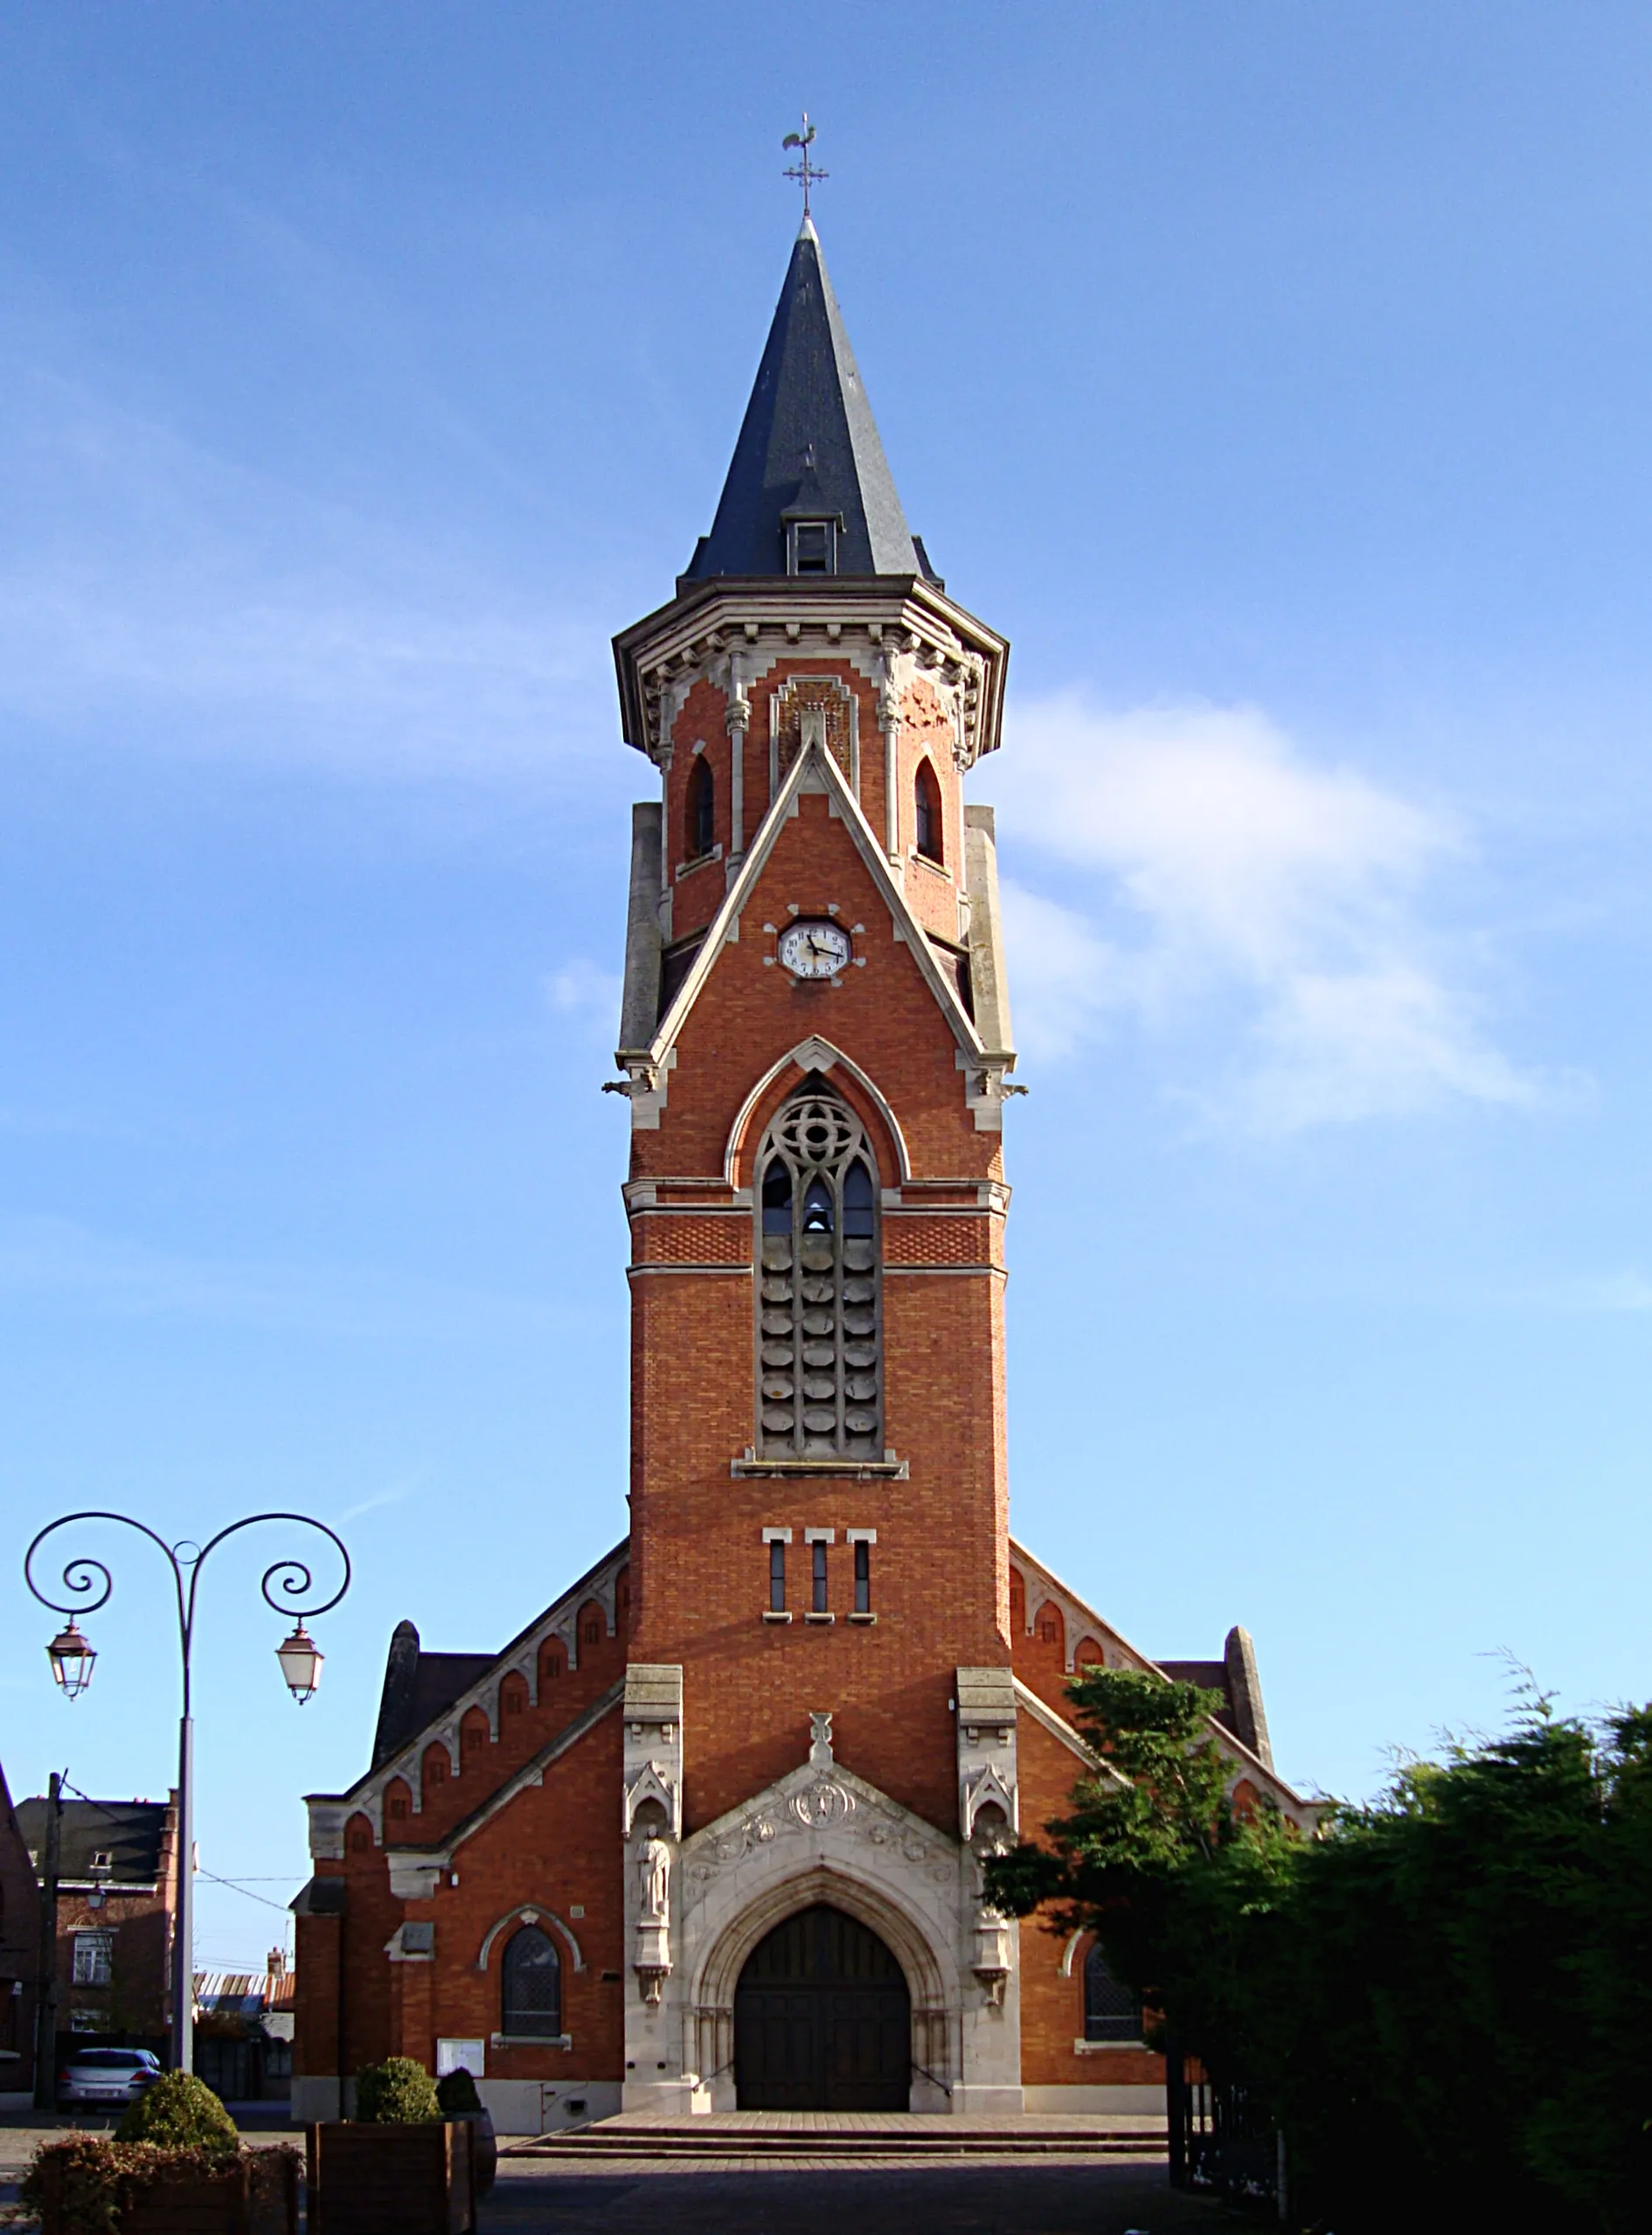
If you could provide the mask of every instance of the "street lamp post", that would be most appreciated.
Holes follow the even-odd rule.
[[[101,1562],[85,1556],[70,1559],[61,1573],[67,1602],[52,1600],[35,1583],[31,1564],[42,1544],[57,1531],[82,1523],[109,1522],[133,1528],[157,1546],[171,1569],[175,1588],[181,1676],[177,1833],[177,1893],[172,1955],[172,2050],[174,2068],[185,2072],[192,2069],[193,2015],[192,1919],[193,1833],[193,1748],[191,1661],[197,1592],[201,1568],[216,1547],[242,1530],[268,1522],[294,1524],[316,1530],[329,1539],[343,1561],[344,1580],[333,1596],[311,1607],[300,1604],[314,1589],[311,1570],[295,1557],[277,1561],[266,1570],[260,1586],[265,1600],[278,1614],[294,1616],[295,1630],[276,1649],[283,1676],[297,1704],[304,1704],[316,1690],[323,1657],[304,1627],[305,1621],[336,1607],[349,1588],[352,1568],[344,1543],[330,1528],[309,1517],[286,1512],[259,1513],[231,1524],[198,1548],[185,1541],[174,1546],[130,1516],[105,1511],[84,1511],[55,1520],[36,1536],[24,1557],[24,1582],[38,1603],[69,1618],[46,1650],[54,1679],[66,1698],[73,1700],[88,1687],[97,1655],[78,1625],[79,1614],[94,1613],[109,1600],[114,1586],[110,1571]]]

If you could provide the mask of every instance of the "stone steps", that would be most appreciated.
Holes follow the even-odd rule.
[[[885,2127],[816,2128],[722,2126],[699,2120],[676,2125],[621,2125],[607,2122],[507,2145],[508,2155],[539,2158],[636,2158],[689,2160],[889,2159],[906,2162],[976,2156],[1058,2157],[1071,2156],[1163,2157],[1168,2146],[1163,2127],[973,2127],[937,2117],[907,2129]]]

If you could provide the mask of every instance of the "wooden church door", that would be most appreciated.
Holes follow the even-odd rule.
[[[906,2110],[909,2103],[910,1998],[901,1968],[879,1937],[856,1919],[826,1905],[795,1913],[770,1933],[752,1954],[742,1972],[735,1998],[735,2073],[739,2107],[744,2109]]]

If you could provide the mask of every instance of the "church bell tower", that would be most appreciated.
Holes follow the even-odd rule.
[[[1004,1403],[1003,1107],[1012,1065],[991,809],[963,802],[964,774],[998,744],[1007,643],[953,600],[906,520],[810,221],[797,239],[715,518],[667,603],[614,642],[626,739],[658,770],[659,795],[635,808],[619,1065],[630,1105],[631,1521],[628,1832],[671,1843],[723,1838],[764,1846],[763,1825],[795,1822],[771,1796],[800,1766],[828,1772],[815,1806],[918,1849],[933,1831],[956,1878],[961,1791],[993,1754],[1000,1785],[1013,1780]],[[1001,1697],[989,1738],[963,1737],[959,1696],[969,1684]],[[667,1999],[691,1950],[658,1952],[654,1992]]]

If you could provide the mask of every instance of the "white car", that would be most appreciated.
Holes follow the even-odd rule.
[[[102,2103],[123,2107],[135,2100],[162,2075],[158,2058],[150,2051],[115,2048],[91,2048],[73,2054],[59,2071],[57,2090],[59,2103]]]

